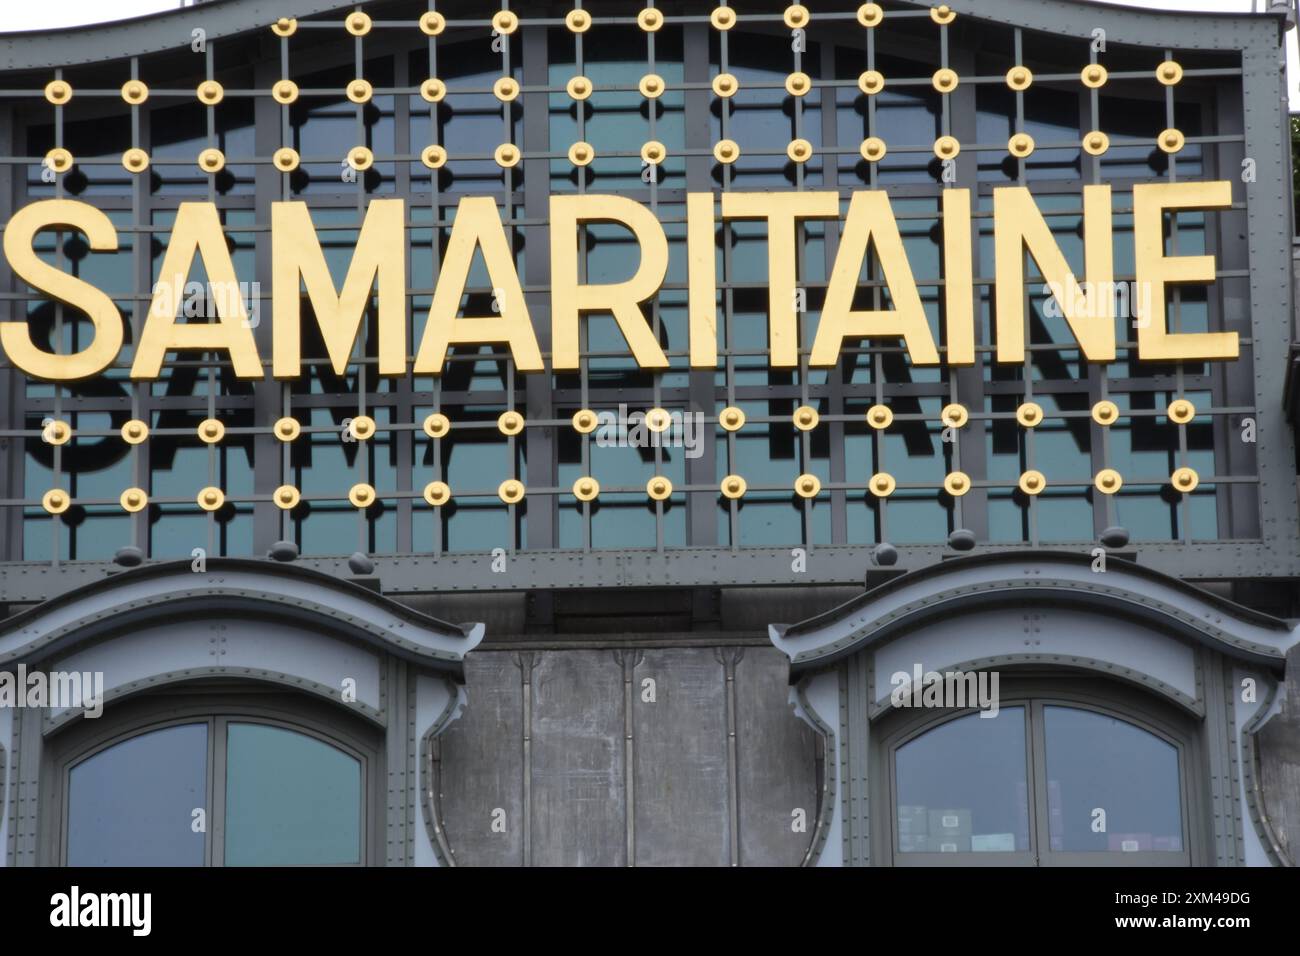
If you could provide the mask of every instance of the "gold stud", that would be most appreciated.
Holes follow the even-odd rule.
[[[121,426],[120,433],[124,441],[131,445],[142,444],[148,437],[150,429],[146,422],[138,419],[130,419]]]
[[[433,481],[426,485],[423,492],[424,498],[428,504],[437,507],[444,505],[451,499],[451,490],[448,484],[442,481]]]
[[[367,81],[361,78],[357,78],[350,82],[346,89],[346,95],[349,100],[356,104],[363,104],[369,102],[373,96],[373,86]]]
[[[221,150],[214,148],[209,148],[204,150],[198,155],[197,164],[202,171],[209,174],[219,173],[225,167],[225,157]]]
[[[719,415],[719,423],[724,430],[732,432],[737,431],[745,425],[746,417],[745,412],[740,408],[734,406],[730,406],[723,409]]]
[[[727,73],[720,73],[712,79],[712,88],[715,95],[721,98],[728,98],[734,95],[739,89],[739,83],[737,78],[733,74]]]
[[[885,78],[881,72],[874,70],[869,70],[860,74],[858,84],[861,91],[868,95],[875,95],[883,90],[885,83]]]
[[[348,493],[348,499],[353,506],[360,509],[369,507],[375,503],[376,497],[376,491],[370,484],[362,482],[352,486]]]
[[[422,82],[420,89],[420,94],[422,98],[428,102],[434,103],[439,102],[445,97],[447,91],[445,83],[441,80],[436,78],[429,78]]]
[[[590,27],[592,22],[590,14],[584,10],[576,9],[567,13],[565,17],[565,24],[569,31],[576,34],[581,33],[585,33]]]
[[[805,95],[812,89],[812,82],[810,77],[805,72],[797,71],[788,75],[785,81],[785,89],[791,96],[800,97]]]
[[[884,141],[878,137],[869,137],[863,141],[860,147],[860,152],[864,159],[871,162],[877,162],[884,158],[887,153],[887,147]]]
[[[1166,60],[1156,69],[1156,77],[1161,84],[1168,86],[1172,86],[1178,84],[1181,80],[1183,76],[1183,69],[1180,64],[1172,60]]]
[[[644,97],[652,99],[657,98],[662,95],[665,89],[665,82],[662,77],[656,74],[647,74],[641,78],[638,85],[640,92]]]
[[[44,89],[44,95],[48,102],[55,105],[64,105],[72,99],[73,91],[71,85],[66,81],[59,79],[48,82]]]
[[[345,27],[349,33],[355,36],[363,36],[369,33],[372,27],[372,19],[365,13],[360,11],[356,11],[349,14],[345,20]]]
[[[819,478],[815,475],[808,473],[799,475],[793,486],[797,496],[807,499],[815,498],[819,493],[821,489],[821,483]]]
[[[639,11],[637,17],[637,22],[640,29],[646,32],[655,32],[661,29],[664,23],[664,17],[661,11],[653,8],[646,8]]]
[[[783,20],[786,26],[790,29],[799,29],[807,26],[810,20],[810,14],[807,8],[800,4],[793,4],[787,8],[783,13]]]
[[[1170,128],[1162,132],[1158,139],[1158,144],[1161,150],[1169,154],[1174,154],[1182,150],[1185,144],[1185,138],[1182,132],[1174,128]]]
[[[493,16],[492,21],[493,28],[498,34],[507,35],[514,33],[518,26],[519,20],[515,13],[508,11],[499,11]]]
[[[119,502],[122,508],[129,513],[137,513],[145,508],[148,503],[148,495],[143,489],[136,487],[131,487],[124,490],[120,495]]]
[[[666,500],[672,493],[673,487],[671,481],[665,477],[661,476],[654,476],[647,483],[646,488],[648,496],[652,499],[658,501]]]
[[[875,404],[868,409],[866,415],[867,424],[874,429],[881,430],[888,428],[892,424],[894,417],[892,410],[888,406],[881,404]]]
[[[1103,494],[1114,494],[1119,491],[1123,484],[1123,479],[1119,472],[1113,469],[1107,468],[1099,471],[1094,478],[1094,487]]]
[[[220,103],[224,97],[224,89],[220,83],[214,80],[205,80],[197,86],[196,94],[200,102],[208,106],[214,106]]]
[[[1024,472],[1019,478],[1018,485],[1021,491],[1030,496],[1035,496],[1041,493],[1046,486],[1046,480],[1044,475],[1039,471],[1030,469]]]
[[[422,423],[423,433],[432,438],[441,438],[448,434],[451,426],[449,418],[444,414],[435,412],[427,416]]]
[[[1171,482],[1176,490],[1185,494],[1189,494],[1196,489],[1199,483],[1199,477],[1196,471],[1189,467],[1180,467],[1171,474]]]
[[[1103,155],[1109,149],[1109,138],[1107,134],[1098,130],[1094,130],[1085,136],[1083,142],[1083,149],[1089,154],[1095,156]]]
[[[201,441],[208,444],[214,444],[221,441],[226,431],[224,424],[219,420],[212,417],[201,422],[197,428],[197,434]]]
[[[744,478],[738,475],[728,475],[722,481],[720,485],[721,492],[727,499],[739,499],[744,495],[747,489],[747,483]]]
[[[884,11],[878,4],[872,2],[863,4],[857,9],[857,20],[863,27],[870,28],[876,27],[883,21]]]
[[[735,141],[728,139],[724,139],[715,144],[713,151],[716,160],[720,163],[725,165],[734,163],[741,153],[738,145]]]
[[[712,10],[710,14],[710,20],[712,27],[720,31],[726,31],[731,29],[736,23],[737,18],[734,9],[727,7],[717,7]]]
[[[1006,84],[1014,91],[1023,91],[1029,88],[1033,81],[1033,74],[1029,69],[1023,66],[1018,66],[1010,68],[1006,75]]]
[[[581,434],[588,434],[596,429],[598,422],[598,417],[595,412],[589,409],[581,409],[574,414],[572,418],[572,424],[574,429]]]
[[[134,147],[125,151],[122,157],[122,165],[128,172],[135,173],[140,173],[146,170],[149,166],[149,156],[144,150],[137,147]]]
[[[956,138],[949,136],[941,136],[935,141],[934,148],[935,155],[941,159],[952,159],[958,156],[960,152],[960,145]]]
[[[944,4],[939,6],[931,8],[929,12],[933,22],[940,25],[950,24],[955,20],[956,14],[948,5]]]
[[[501,483],[498,489],[498,495],[501,500],[508,504],[514,504],[521,500],[525,494],[525,487],[522,482],[516,479],[507,479]]]
[[[66,148],[55,147],[46,154],[45,165],[56,173],[62,173],[68,171],[72,166],[74,161],[71,153]]]
[[[518,147],[510,143],[506,143],[498,146],[494,153],[494,158],[497,164],[503,168],[511,168],[518,164],[521,157]]]
[[[42,433],[43,440],[47,443],[53,445],[64,445],[69,441],[73,433],[72,429],[68,422],[60,420],[54,420],[44,427]]]
[[[71,503],[71,499],[68,493],[61,489],[51,489],[42,496],[42,507],[49,514],[55,515],[66,512]]]
[[[271,92],[273,99],[282,105],[289,105],[295,102],[299,96],[299,86],[290,79],[282,79],[273,84]]]
[[[374,162],[374,156],[372,151],[366,147],[362,146],[358,146],[349,150],[346,159],[349,166],[356,171],[364,171],[372,167]]]
[[[1008,143],[1008,151],[1014,157],[1023,159],[1032,154],[1035,148],[1035,143],[1032,137],[1026,133],[1018,133],[1011,137]]]
[[[590,501],[595,499],[599,494],[600,489],[599,482],[593,477],[589,476],[585,476],[577,479],[572,486],[572,490],[575,497],[581,501]]]
[[[505,435],[510,436],[517,435],[523,430],[525,423],[523,416],[519,412],[512,410],[508,410],[500,415],[498,419],[498,427],[500,432]]]
[[[445,30],[446,24],[445,17],[439,12],[429,11],[421,15],[419,22],[419,27],[424,34],[430,36],[438,36]]]
[[[282,485],[277,488],[273,495],[273,500],[277,507],[283,510],[290,510],[298,506],[301,500],[301,494],[298,488],[291,485]]]
[[[595,156],[594,149],[589,142],[578,142],[571,145],[568,151],[568,157],[571,163],[576,166],[587,166]]]
[[[121,95],[124,101],[131,105],[139,105],[143,103],[147,100],[149,93],[148,86],[139,80],[134,79],[126,81],[121,88]]]
[[[896,489],[896,480],[890,473],[880,472],[873,475],[868,482],[868,486],[871,493],[876,497],[883,498],[890,496]]]
[[[652,432],[659,433],[665,432],[671,425],[671,415],[667,410],[659,407],[655,407],[647,411],[644,418],[647,429]]]
[[[375,435],[377,426],[374,419],[367,415],[358,415],[351,418],[348,426],[350,436],[355,439],[361,441],[367,440]]]
[[[792,415],[792,421],[796,428],[802,431],[811,431],[818,425],[820,418],[818,411],[810,406],[804,405],[797,408]]]
[[[805,139],[795,139],[788,144],[787,149],[787,156],[792,162],[799,163],[807,162],[813,156],[813,148],[810,142]]]
[[[1100,88],[1106,83],[1108,76],[1107,69],[1099,64],[1091,64],[1083,69],[1080,75],[1082,83],[1089,88]]]
[[[273,427],[273,431],[276,437],[283,442],[291,442],[297,439],[301,433],[301,425],[295,418],[287,416],[281,418],[276,421]]]
[[[1032,428],[1040,424],[1044,416],[1044,412],[1041,406],[1034,402],[1025,402],[1018,407],[1016,413],[1016,418],[1021,427]]]
[[[968,475],[960,471],[954,471],[946,476],[944,480],[944,488],[947,493],[954,497],[960,497],[968,493],[971,487],[971,483]]]
[[[431,169],[437,169],[442,167],[447,162],[447,152],[443,146],[435,144],[427,147],[421,152],[421,162],[427,167]]]
[[[300,160],[299,155],[296,150],[289,147],[282,147],[276,150],[272,157],[272,161],[276,169],[284,173],[292,172],[298,168]]]
[[[947,427],[962,428],[969,422],[969,412],[965,406],[957,403],[945,405],[941,412],[941,420]]]
[[[593,91],[593,85],[589,78],[585,76],[574,76],[566,83],[566,90],[570,98],[579,101],[585,100],[590,96]]]
[[[935,89],[941,93],[950,93],[958,86],[959,82],[958,74],[953,70],[949,68],[942,68],[935,72],[932,78],[932,83]]]
[[[663,162],[666,157],[666,148],[664,144],[658,141],[649,141],[641,147],[641,157],[644,162],[650,165],[658,165]]]
[[[501,77],[494,83],[493,92],[497,99],[503,102],[511,102],[518,97],[520,90],[518,82],[511,77]]]
[[[297,28],[297,20],[294,18],[279,18],[271,28],[276,35],[282,37],[288,37],[294,34]]]
[[[1108,426],[1112,424],[1117,420],[1119,413],[1118,407],[1114,402],[1107,400],[1101,400],[1092,407],[1091,414],[1094,421],[1103,426]]]
[[[1189,400],[1182,398],[1175,400],[1168,405],[1167,412],[1168,418],[1176,424],[1187,424],[1196,416],[1196,410],[1194,404]]]
[[[213,486],[208,486],[199,491],[196,497],[197,504],[203,511],[214,512],[221,508],[225,501],[223,490]]]

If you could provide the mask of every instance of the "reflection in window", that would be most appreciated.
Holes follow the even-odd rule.
[[[1004,708],[992,719],[973,714],[949,721],[900,747],[896,752],[897,796],[896,819],[898,852],[1001,852],[1029,850],[1029,814],[1027,796],[1024,707]]]
[[[1173,745],[1134,725],[1108,715],[1072,708],[1049,705],[1043,708],[1047,755],[1047,794],[1051,849],[1058,851],[1183,851],[1178,752]]]
[[[68,784],[67,840],[67,866],[201,866],[204,861],[204,834],[191,831],[193,809],[207,807],[207,724],[187,724],[145,733],[107,748],[73,766]]]

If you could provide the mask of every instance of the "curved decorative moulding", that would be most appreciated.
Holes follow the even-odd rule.
[[[875,722],[896,711],[891,700],[899,674],[988,671],[1014,677],[1016,673],[1050,668],[1064,674],[1106,677],[1181,710],[1200,735],[1209,761],[1220,768],[1209,773],[1216,797],[1239,810],[1215,818],[1215,842],[1205,847],[1206,861],[1224,865],[1277,865],[1287,860],[1286,851],[1270,827],[1260,788],[1255,735],[1278,710],[1287,650],[1300,641],[1300,628],[1240,606],[1187,583],[1113,557],[1098,573],[1089,554],[1039,552],[1032,555],[998,554],[954,559],[891,580],[822,615],[794,625],[771,625],[770,640],[791,660],[791,707],[827,741],[824,788],[829,795],[811,836],[807,864],[860,865],[871,860],[867,835],[842,814],[852,801],[871,802],[865,782]]]

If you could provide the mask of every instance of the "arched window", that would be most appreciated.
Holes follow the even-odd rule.
[[[908,713],[883,725],[877,792],[888,801],[877,832],[887,854],[876,857],[900,865],[1190,865],[1198,831],[1195,793],[1189,792],[1188,781],[1200,778],[1188,765],[1197,758],[1190,723],[1157,704],[1099,686],[1096,694],[1061,693],[1044,684],[1022,687],[1014,694],[1004,693],[996,716],[979,711]]]
[[[116,866],[365,865],[378,855],[379,731],[302,696],[249,691],[231,694],[227,688],[152,695],[115,708],[112,726],[89,720],[55,737],[51,759],[55,768],[45,830],[50,862],[74,866]]]

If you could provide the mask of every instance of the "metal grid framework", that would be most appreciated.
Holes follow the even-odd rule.
[[[843,206],[854,190],[885,185],[861,140],[841,142],[837,115],[860,104],[866,135],[882,138],[890,153],[935,163],[932,182],[889,187],[891,197],[934,200],[936,213],[898,214],[935,222],[941,191],[952,186],[975,189],[977,232],[991,220],[978,164],[958,161],[956,179],[944,181],[943,143],[894,141],[876,106],[836,59],[846,47],[857,47],[873,71],[886,51],[915,64],[915,74],[886,77],[887,88],[935,93],[938,135],[957,138],[962,155],[1000,161],[1012,142],[976,142],[976,90],[1009,85],[1007,69],[1033,69],[1033,83],[1080,96],[1078,137],[1032,145],[1038,150],[1076,149],[1092,131],[1102,129],[1101,88],[1083,82],[1082,68],[1112,59],[1144,68],[1112,69],[1107,82],[1141,81],[1164,103],[1165,127],[1174,129],[1176,107],[1184,101],[1204,119],[1204,131],[1165,151],[1156,128],[1148,136],[1109,139],[1111,150],[1142,147],[1168,154],[1164,172],[1146,177],[1103,176],[1104,156],[1082,154],[1078,173],[1033,184],[1038,195],[1077,195],[1082,184],[1109,182],[1117,196],[1116,215],[1130,211],[1122,194],[1133,182],[1186,178],[1180,151],[1195,155],[1193,179],[1233,179],[1245,156],[1259,162],[1257,186],[1236,189],[1232,211],[1205,215],[1193,223],[1219,261],[1207,304],[1207,328],[1241,331],[1242,357],[1237,362],[1121,377],[1117,367],[1087,365],[1079,379],[1034,382],[1039,353],[1078,355],[1077,345],[1036,341],[1031,335],[1023,374],[991,380],[987,302],[991,266],[976,249],[977,353],[975,368],[947,369],[915,381],[892,380],[893,342],[848,349],[830,374],[808,368],[811,320],[804,322],[799,369],[750,385],[743,374],[756,351],[734,346],[738,299],[749,290],[736,278],[734,224],[721,219],[720,368],[690,370],[683,340],[665,348],[673,367],[610,386],[591,367],[611,354],[587,347],[585,321],[580,374],[518,374],[504,355],[449,355],[448,375],[378,381],[373,341],[360,344],[343,394],[302,393],[268,378],[245,391],[223,385],[222,363],[184,354],[168,364],[202,369],[207,385],[188,396],[161,395],[147,383],[129,383],[127,398],[33,390],[6,366],[11,421],[3,437],[32,445],[50,437],[44,419],[72,422],[76,438],[121,441],[117,419],[146,420],[177,407],[227,424],[222,442],[205,442],[191,427],[154,427],[150,439],[129,448],[132,484],[151,489],[150,445],[156,438],[182,437],[207,453],[207,487],[223,489],[219,511],[188,495],[148,493],[151,507],[206,514],[206,539],[193,542],[214,552],[240,549],[221,534],[233,511],[252,516],[252,550],[263,552],[275,539],[292,537],[302,516],[276,506],[276,488],[295,483],[293,445],[275,437],[274,422],[327,408],[334,420],[305,426],[299,444],[337,438],[348,418],[378,420],[374,439],[358,441],[351,474],[333,476],[334,489],[302,494],[317,509],[356,510],[356,546],[364,552],[445,555],[446,520],[433,520],[428,536],[417,533],[415,517],[431,507],[415,476],[426,412],[447,412],[453,431],[501,441],[507,469],[450,489],[455,505],[496,509],[507,515],[500,540],[483,540],[469,551],[553,551],[561,546],[561,510],[581,512],[580,552],[591,552],[598,502],[574,502],[574,488],[560,479],[560,447],[578,409],[630,408],[702,411],[707,423],[702,456],[685,460],[665,496],[652,486],[668,476],[664,447],[651,448],[653,477],[642,485],[600,488],[601,498],[653,511],[654,539],[635,543],[667,556],[684,545],[713,562],[713,578],[743,582],[755,577],[748,564],[718,571],[716,556],[742,550],[746,501],[783,502],[800,513],[801,530],[785,546],[839,548],[871,542],[848,540],[848,509],[867,508],[876,540],[906,539],[888,496],[874,496],[868,482],[892,469],[882,430],[873,429],[862,413],[870,405],[892,406],[894,428],[919,427],[928,442],[951,422],[940,419],[939,406],[962,406],[970,420],[943,443],[932,475],[898,482],[896,495],[928,495],[947,511],[947,529],[969,528],[982,546],[989,542],[989,499],[1018,494],[1024,544],[1093,538],[1118,521],[1114,497],[1092,488],[1096,474],[1112,467],[1111,429],[1094,419],[1096,403],[1141,392],[1162,396],[1150,408],[1125,408],[1120,419],[1164,422],[1164,400],[1194,396],[1196,422],[1175,424],[1178,447],[1168,470],[1123,476],[1126,484],[1168,494],[1171,470],[1189,465],[1189,428],[1208,423],[1213,435],[1213,473],[1201,472],[1197,494],[1212,496],[1217,532],[1211,541],[1195,541],[1190,513],[1194,494],[1173,494],[1180,517],[1171,539],[1142,548],[1194,576],[1298,573],[1291,439],[1280,419],[1281,361],[1257,338],[1264,311],[1289,315],[1289,288],[1260,284],[1267,235],[1266,210],[1279,187],[1255,97],[1270,91],[1261,38],[1239,22],[1241,63],[1183,68],[1179,82],[1166,82],[1155,71],[1162,62],[1223,56],[1201,52],[1213,20],[1169,19],[1169,47],[1114,45],[1108,54],[1083,39],[1109,12],[1071,7],[1058,33],[1073,39],[1080,60],[1044,68],[1026,50],[1060,38],[1030,33],[1024,6],[1013,1],[979,13],[1005,25],[975,24],[983,38],[1004,29],[1010,38],[1010,59],[976,54],[961,2],[949,9],[887,4],[741,7],[733,26],[725,3],[597,7],[588,20],[538,5],[474,16],[470,7],[428,3],[429,17],[407,4],[358,4],[354,12],[268,24],[263,39],[207,39],[200,76],[150,90],[145,104],[129,104],[132,147],[151,152],[151,106],[193,100],[200,85],[223,81],[220,99],[205,106],[208,150],[220,148],[218,113],[225,104],[251,98],[254,155],[223,155],[224,165],[252,170],[253,192],[218,191],[218,172],[202,172],[207,197],[250,237],[256,275],[269,276],[271,201],[307,198],[313,209],[356,209],[347,223],[316,222],[326,242],[331,231],[354,232],[391,169],[391,194],[407,201],[408,227],[447,233],[455,201],[467,191],[427,167],[498,166],[498,194],[506,231],[527,250],[520,277],[544,356],[550,358],[547,208],[554,164],[571,162],[570,143],[551,142],[550,110],[570,93],[549,67],[558,32],[571,37],[574,75],[584,74],[590,46],[609,27],[639,28],[646,74],[658,74],[665,62],[655,55],[661,30],[681,30],[681,82],[666,82],[662,98],[680,97],[685,141],[681,177],[643,176],[640,188],[605,190],[576,176],[576,192],[614,191],[646,203],[669,228],[682,222],[685,193],[737,189],[736,167],[717,158],[718,141],[731,141],[736,107],[714,87],[749,36],[789,37],[806,30],[807,45],[772,67],[795,77],[812,73],[811,89],[790,95],[789,79],[745,81],[788,119],[791,144],[816,140],[814,156],[801,161],[796,146],[738,141],[740,155],[788,165],[789,188],[839,191]],[[1017,493],[1018,480],[986,476],[986,425],[1016,421],[1016,405],[1056,394],[1087,395],[1080,407],[1049,409],[1043,425],[1081,426],[1088,431],[1089,469],[1056,475],[1037,453],[1035,428],[1017,425],[1024,473],[1043,470],[1051,489],[1091,501],[1092,526],[1082,534],[1040,523],[1038,495]],[[294,140],[293,105],[272,95],[277,82],[350,64],[360,81],[378,58],[390,58],[393,85],[360,87],[350,92],[357,145],[367,144],[369,101],[392,96],[393,153],[338,149],[339,155],[279,155]],[[143,255],[143,238],[166,234],[158,219],[185,197],[151,190],[148,174],[134,175],[125,195],[89,199],[102,208],[130,214],[118,234],[131,236],[131,341],[139,341],[141,304],[150,301],[153,257]],[[761,401],[769,414],[749,414],[746,427],[787,428],[796,448],[788,476],[748,480],[745,499],[720,497],[719,481],[732,467],[744,432],[723,428],[720,411]],[[39,122],[52,123],[55,149],[64,147],[65,111],[38,82],[6,91],[5,191],[17,209],[34,197],[20,171],[51,159],[30,153],[24,131]],[[51,563],[67,559],[60,516],[41,517],[44,487],[25,487],[20,456],[12,455],[1,502],[10,560],[22,560],[23,539],[52,524]],[[493,44],[502,76],[518,78],[518,94],[502,96],[501,86],[456,85],[444,96],[423,84],[457,43]],[[498,99],[502,141],[518,153],[460,151],[455,141],[440,142],[448,102]],[[93,516],[122,513],[118,497],[78,496],[59,443],[50,450],[51,486]],[[355,171],[355,183],[303,196],[287,165]],[[800,227],[801,274],[810,255],[835,256],[835,231]],[[499,384],[449,388],[457,363],[494,368]],[[150,508],[132,513],[122,544],[150,550]],[[870,436],[870,471],[851,471],[844,452],[847,435]],[[121,88],[74,88],[73,99],[102,103],[106,112],[124,109]],[[222,488],[242,465],[229,447],[244,447],[252,459],[252,487],[244,494]],[[229,45],[263,42],[256,58],[219,71],[219,51]],[[665,340],[662,300],[685,289],[670,280],[646,310],[657,339]],[[5,268],[3,297],[16,314],[32,297]],[[427,108],[436,143],[412,142],[412,112]],[[642,143],[596,153],[644,169]],[[942,298],[942,277],[917,274],[931,313]],[[592,475],[594,435],[579,436],[578,474]],[[115,427],[76,427],[74,414],[109,412]],[[1015,136],[1025,132],[1026,91],[1013,87]],[[122,81],[141,79],[149,57],[134,56],[120,66]],[[122,155],[74,156],[80,166],[121,167]],[[501,427],[497,415],[517,409],[526,425],[516,435]],[[1029,184],[1029,159],[1013,157],[1014,175],[1004,185]],[[151,166],[195,169],[196,158],[150,157]],[[432,480],[444,479],[441,437],[432,442]],[[604,93],[645,93],[640,83],[597,88],[592,109]],[[645,110],[645,142],[658,140],[656,104]],[[960,83],[945,93],[930,72],[954,69]],[[412,313],[426,306],[432,287],[408,289]],[[969,475],[969,493],[945,493],[945,478]],[[1182,294],[1171,292],[1170,329],[1181,328]],[[375,479],[377,454],[393,462],[387,488]],[[1256,422],[1258,444],[1238,440],[1242,417]],[[863,281],[876,308],[884,302],[883,279]],[[792,420],[797,406],[817,409],[813,429]],[[500,483],[511,478],[523,483],[523,499],[512,503]],[[270,354],[269,322],[254,333],[264,362]],[[801,278],[813,312],[825,286]],[[580,143],[590,120],[580,101],[574,113]],[[304,87],[294,93],[308,97],[335,97],[341,90]],[[917,542],[916,559],[933,556],[941,541]],[[1170,252],[1176,254],[1182,217],[1171,217]],[[391,534],[376,536],[381,515],[396,516]],[[54,307],[55,340],[64,341],[61,306]],[[66,197],[65,173],[55,175],[51,194]],[[817,508],[829,512],[824,534],[814,525]],[[817,478],[812,494],[798,487],[802,475]],[[857,156],[864,156],[865,182],[854,177]],[[381,503],[349,492],[367,486]],[[1075,222],[1082,210],[1052,206]],[[427,76],[415,64],[427,49]]]

